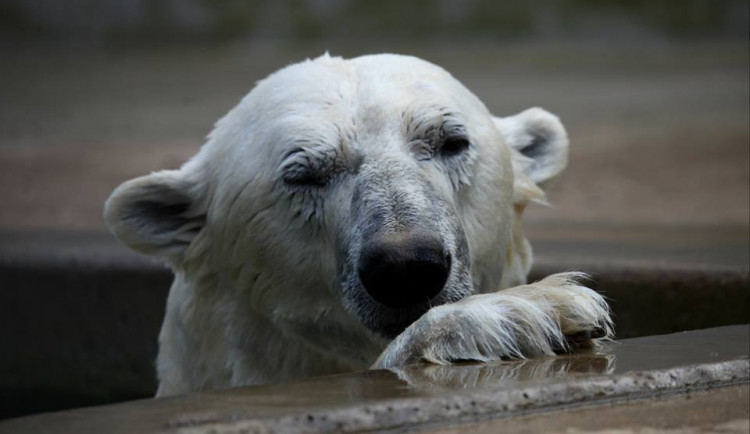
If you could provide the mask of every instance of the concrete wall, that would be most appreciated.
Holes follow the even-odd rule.
[[[483,38],[583,39],[647,41],[653,42],[675,38],[747,38],[748,1],[744,0],[637,1],[549,0],[502,2],[491,0],[470,0],[459,2],[440,0],[401,1],[333,0],[230,1],[188,0],[72,0],[63,2],[52,0],[5,0],[0,6],[0,35],[15,40],[99,44],[145,42],[150,43],[232,39],[240,37],[309,39],[324,38],[434,38],[440,40]]]

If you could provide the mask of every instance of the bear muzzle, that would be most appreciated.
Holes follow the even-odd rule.
[[[435,234],[416,232],[407,232],[374,237],[364,243],[360,258],[358,273],[362,285],[373,299],[386,306],[393,308],[404,308],[428,303],[442,291],[451,272],[452,257],[446,250],[440,238]]]

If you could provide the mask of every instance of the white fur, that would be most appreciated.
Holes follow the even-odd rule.
[[[459,359],[487,360],[548,354],[566,344],[563,336],[604,326],[611,336],[608,310],[599,295],[575,282],[576,275],[556,275],[533,284],[484,295],[473,295],[524,284],[531,265],[531,251],[519,221],[527,202],[545,202],[544,188],[563,170],[567,157],[567,135],[555,116],[536,108],[508,118],[493,118],[484,105],[445,70],[416,58],[393,55],[366,56],[349,60],[326,56],[284,68],[259,83],[232,111],[219,121],[200,152],[177,171],[160,172],[126,182],[113,192],[105,207],[105,219],[116,236],[139,252],[162,258],[175,272],[161,334],[158,368],[161,396],[196,390],[283,381],[308,376],[409,363],[422,360],[440,364]],[[355,273],[365,245],[372,239],[371,230],[406,235],[412,227],[429,228],[454,260],[445,288],[431,302],[444,304],[431,309],[391,342],[378,327],[390,321],[389,311],[367,296]],[[440,144],[448,134],[468,136],[471,145],[457,157],[440,154]],[[372,215],[383,215],[375,227]]]
[[[613,330],[608,307],[602,296],[577,282],[586,276],[580,273],[559,273],[548,277],[538,282],[492,293],[472,296],[455,303],[434,307],[392,341],[374,364],[372,368],[391,368],[423,361],[439,364],[444,364],[459,360],[474,360],[486,362],[500,358],[519,358],[555,354],[555,350],[565,349],[567,344],[564,336],[599,327],[604,328],[604,336],[612,336]]]

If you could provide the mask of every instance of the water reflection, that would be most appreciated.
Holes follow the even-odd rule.
[[[748,357],[748,326],[744,325],[636,339],[598,345],[594,349],[578,351],[574,354],[519,360],[508,360],[489,363],[468,363],[443,366],[424,364],[386,370],[375,370],[313,378],[299,382],[242,388],[192,395],[196,397],[212,395],[211,400],[216,406],[220,396],[226,406],[234,406],[236,402],[263,408],[317,407],[340,404],[343,400],[350,404],[390,399],[443,394],[447,391],[480,388],[511,388],[519,385],[523,387],[561,381],[569,381],[592,376],[619,374],[631,371],[648,371],[666,369],[677,366],[707,363]]]
[[[392,369],[399,379],[407,383],[412,388],[428,390],[485,388],[490,387],[509,386],[517,383],[580,376],[586,376],[612,373],[615,369],[615,355],[592,352],[588,353],[579,353],[572,355],[539,358],[523,360],[500,361],[488,364],[477,363],[449,365],[415,365]]]
[[[333,405],[344,400],[351,403],[397,398],[440,394],[447,390],[482,388],[508,388],[519,383],[527,385],[546,382],[550,380],[609,374],[614,372],[616,357],[599,348],[568,355],[545,357],[522,360],[508,360],[489,363],[465,363],[450,365],[421,364],[387,370],[377,370],[355,373],[312,378],[301,382],[248,387],[203,393],[195,396],[211,395],[211,400],[215,404],[222,399],[228,406],[240,399],[246,405],[268,408],[282,408]]]

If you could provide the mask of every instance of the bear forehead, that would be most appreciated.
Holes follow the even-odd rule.
[[[211,142],[205,151],[224,155],[230,160],[244,161],[249,152],[265,161],[275,161],[290,150],[320,145],[336,148],[348,144],[377,151],[388,143],[396,145],[410,138],[408,132],[420,127],[427,128],[445,121],[444,114],[450,114],[455,122],[489,122],[489,114],[484,106],[475,96],[443,69],[426,61],[410,56],[386,54],[364,56],[348,60],[326,55],[283,68],[261,81],[226,117],[219,121],[209,137]]]
[[[328,113],[334,118],[371,118],[380,111],[393,114],[400,114],[406,111],[415,111],[436,106],[453,106],[469,93],[450,74],[438,66],[414,57],[388,54],[364,56],[348,60],[337,57],[323,56],[284,68],[262,81],[249,97],[255,107],[260,107],[270,114],[269,120],[288,113],[317,116]]]
[[[411,87],[415,85],[431,83],[443,83],[454,79],[449,73],[440,67],[424,60],[410,56],[391,54],[378,54],[346,59],[339,57],[331,57],[327,55],[288,66],[269,76],[269,81],[279,81],[285,85],[290,85],[295,82],[312,87],[319,86],[323,87],[334,86],[341,83],[367,88],[372,85],[380,87]]]

